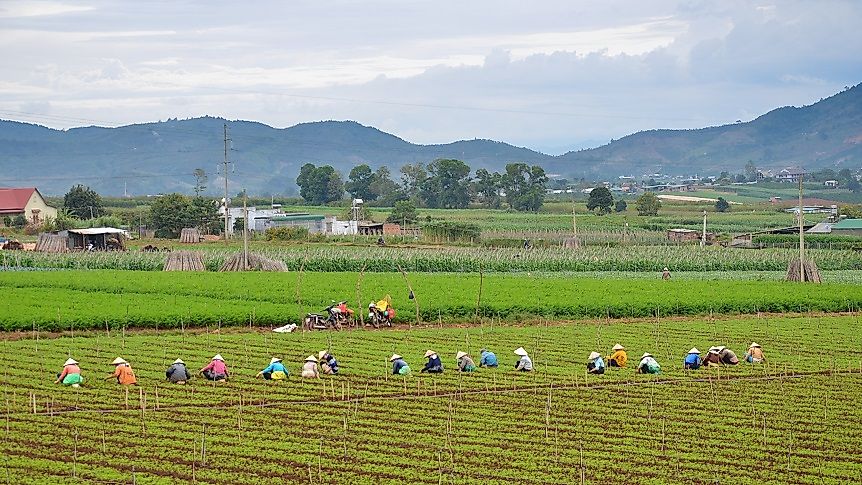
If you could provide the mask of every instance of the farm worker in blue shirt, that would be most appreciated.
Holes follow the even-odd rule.
[[[700,351],[696,348],[692,348],[688,353],[684,360],[684,369],[692,369],[694,370],[699,369],[702,364],[702,361],[699,355]]]
[[[497,359],[494,353],[486,349],[481,349],[480,352],[481,356],[480,360],[479,367],[485,367],[496,368],[498,365]]]
[[[259,372],[255,377],[263,376],[267,380],[282,380],[286,378],[289,373],[285,366],[282,363],[282,359],[273,357],[268,367]]]
[[[648,353],[644,353],[639,364],[637,368],[637,373],[654,374],[658,374],[661,372],[659,364],[657,362],[651,354],[647,352]]]
[[[443,367],[442,362],[438,355],[434,351],[429,349],[424,355],[425,358],[428,358],[428,361],[420,372],[437,373],[443,373]]]
[[[388,361],[393,362],[393,375],[406,375],[410,373],[410,368],[408,364],[403,360],[402,356],[397,354],[393,354]]]
[[[532,361],[523,347],[520,347],[513,352],[517,355],[521,357],[515,365],[515,370],[529,372],[533,370],[533,365]]]
[[[602,359],[600,353],[596,352],[592,352],[588,358],[587,369],[588,373],[600,374],[604,374],[605,370],[605,364]]]

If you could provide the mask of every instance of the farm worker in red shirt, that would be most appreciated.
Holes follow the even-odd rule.
[[[301,377],[306,378],[320,378],[318,370],[317,362],[317,358],[313,355],[309,355],[305,360],[301,373]]]
[[[137,381],[129,363],[120,357],[117,357],[111,364],[115,365],[115,371],[104,379],[107,380],[112,378],[116,378],[118,383],[122,385],[136,385]]]
[[[64,364],[63,370],[57,377],[54,383],[62,383],[64,385],[69,385],[76,388],[79,387],[83,380],[81,376],[81,371],[78,365],[78,362],[71,358],[69,358]]]
[[[218,382],[223,382],[227,380],[228,376],[228,370],[223,358],[220,354],[215,355],[210,363],[199,371],[206,379]]]

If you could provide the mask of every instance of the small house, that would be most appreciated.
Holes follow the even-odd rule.
[[[839,186],[839,182],[836,180],[826,180],[823,185],[827,188],[836,188]]]
[[[25,188],[0,188],[0,225],[4,225],[5,218],[13,219],[19,216],[23,216],[28,224],[37,225],[42,224],[48,218],[54,219],[57,215],[57,209],[48,205],[39,191],[34,187],[29,187]]]

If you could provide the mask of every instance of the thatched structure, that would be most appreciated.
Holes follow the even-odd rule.
[[[286,265],[281,261],[275,260],[254,254],[248,254],[248,264],[246,267],[243,253],[241,252],[229,257],[221,267],[219,271],[265,271],[282,272],[287,271]]]
[[[806,258],[801,266],[799,258],[794,258],[789,264],[786,276],[786,281],[807,282],[821,283],[821,278],[817,267],[814,261]]]
[[[165,264],[164,269],[166,271],[204,271],[206,270],[200,253],[188,251],[175,251],[170,253]]]
[[[180,243],[197,243],[201,241],[201,235],[199,229],[195,228],[182,228],[180,236]]]
[[[40,252],[59,253],[68,252],[68,238],[59,234],[41,233],[38,238],[35,250]]]

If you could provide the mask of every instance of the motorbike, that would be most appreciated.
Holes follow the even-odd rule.
[[[334,300],[332,304],[325,308],[322,313],[307,313],[304,322],[304,330],[324,330],[328,329],[341,330],[343,325],[352,325],[353,316],[353,311],[346,307],[346,301],[336,303]]]
[[[374,328],[378,328],[381,326],[392,327],[392,316],[394,316],[394,311],[391,307],[384,311],[379,310],[376,306],[370,304],[369,309],[369,315],[368,315],[370,323]]]

